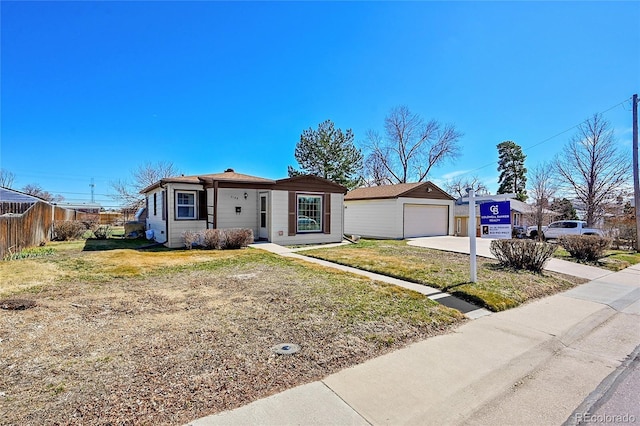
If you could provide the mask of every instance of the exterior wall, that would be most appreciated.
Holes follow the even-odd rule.
[[[299,244],[316,244],[338,242],[342,242],[343,232],[343,199],[344,195],[340,193],[331,193],[331,234],[325,234],[321,232],[305,233],[292,236],[288,236],[288,191],[272,191],[270,198],[270,219],[269,240],[274,243],[286,245]]]
[[[218,209],[217,213],[218,217],[217,229],[242,228],[252,229],[254,234],[254,238],[258,239],[258,215],[258,191],[254,189],[228,189],[222,188],[218,190]],[[211,192],[211,197],[207,203],[213,206],[213,192]],[[236,212],[236,207],[240,207],[240,213]],[[244,194],[248,194],[246,200]]]
[[[175,190],[196,191],[203,190],[201,185],[182,184],[177,183],[166,185],[167,197],[167,209],[168,233],[167,246],[171,248],[179,248],[184,246],[182,235],[184,231],[192,231],[196,232],[206,229],[207,225],[207,220],[175,220]],[[196,216],[198,211],[198,197],[196,197]]]
[[[407,204],[448,206],[448,235],[454,235],[454,201],[446,199],[406,198],[361,200],[345,201],[345,233],[349,235],[353,234],[373,238],[400,239],[404,238],[404,205]]]
[[[398,204],[397,199],[384,199],[380,200],[361,200],[345,201],[344,224],[346,235],[358,235],[363,237],[378,238],[386,238],[393,239],[402,238],[402,206]],[[398,205],[400,208],[400,212],[398,217]]]
[[[147,194],[147,205],[148,207],[146,223],[146,230],[154,230],[154,240],[159,243],[164,243],[167,241],[166,228],[166,222],[163,218],[162,194],[163,190],[162,188],[157,188]],[[157,204],[154,211],[154,193],[156,196]]]
[[[288,190],[236,188],[218,188],[217,223],[214,223],[214,188],[206,188],[207,198],[206,219],[188,219],[176,220],[175,190],[196,191],[203,191],[202,186],[188,183],[169,183],[161,187],[155,188],[146,194],[149,201],[148,209],[147,230],[154,229],[154,240],[171,248],[183,248],[183,239],[182,234],[186,231],[198,232],[210,228],[224,229],[235,228],[247,228],[252,230],[256,239],[259,235],[259,193],[268,192],[268,240],[278,244],[308,244],[338,242],[342,241],[343,229],[344,193],[331,193],[331,215],[330,234],[319,232],[299,234],[292,236],[288,236]],[[166,215],[162,210],[162,191],[166,191]],[[157,205],[154,216],[153,194],[157,194]],[[199,197],[196,195],[196,218],[199,212]],[[240,208],[238,213],[236,207]]]

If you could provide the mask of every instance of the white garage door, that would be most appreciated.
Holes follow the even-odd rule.
[[[439,236],[448,234],[448,206],[443,206],[404,204],[404,238],[408,238],[428,236]]]

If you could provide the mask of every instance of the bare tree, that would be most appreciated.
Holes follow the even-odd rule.
[[[457,198],[461,198],[467,196],[467,189],[472,188],[477,195],[488,194],[488,187],[476,176],[469,178],[458,177],[447,180],[444,184],[444,188],[448,193]]]
[[[0,168],[0,186],[7,188],[11,188],[15,179],[15,174],[6,169],[2,168]]]
[[[585,219],[589,226],[593,226],[603,215],[605,206],[609,203],[614,202],[619,193],[627,183],[631,168],[630,160],[618,150],[615,144],[614,134],[609,122],[598,113],[579,126],[577,132],[564,147],[561,155],[557,156],[554,162],[556,171],[577,199],[585,205],[586,211]]]
[[[385,165],[383,159],[388,156],[386,150],[374,150],[366,156],[363,166],[363,182],[365,186],[375,186],[388,185],[394,183]],[[375,146],[382,147],[381,139],[378,133],[372,130],[368,130],[366,134],[367,141],[369,141],[371,147],[375,144]],[[385,151],[385,155],[380,154]]]
[[[543,225],[551,221],[552,213],[549,208],[550,199],[554,196],[557,190],[557,186],[551,165],[547,163],[542,163],[533,168],[529,173],[528,181],[529,183],[529,194],[534,203],[534,208],[531,217],[532,222],[537,226],[537,231],[536,235],[541,238],[543,234],[542,229]]]
[[[54,195],[51,193],[42,189],[41,185],[32,183],[26,185],[22,188],[22,192],[42,199],[49,202],[59,202],[64,200],[64,197],[60,195]]]
[[[367,162],[373,162],[379,175],[389,179],[393,183],[406,183],[413,180],[420,182],[425,181],[432,168],[450,159],[456,158],[459,154],[458,142],[463,134],[456,130],[454,125],[442,125],[435,120],[425,121],[417,114],[412,113],[406,106],[400,106],[392,109],[385,119],[385,138],[379,138],[375,132],[369,132],[368,143],[369,154]]]
[[[118,180],[110,184],[115,193],[112,197],[113,198],[127,208],[136,208],[142,205],[144,201],[144,196],[139,192],[143,189],[157,182],[162,178],[179,175],[179,173],[171,162],[160,161],[154,164],[148,162],[139,166],[133,171],[131,180]]]

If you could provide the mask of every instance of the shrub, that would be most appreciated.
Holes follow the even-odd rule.
[[[112,228],[108,225],[104,225],[106,226],[99,226],[93,230],[93,233],[96,239],[101,240],[105,240],[110,237],[112,233]]]
[[[595,261],[604,256],[604,252],[611,246],[611,239],[594,235],[566,235],[559,238],[559,244],[563,246],[570,254],[573,257],[579,260],[590,261]]]
[[[549,258],[551,258],[557,247],[551,244],[531,240],[513,239],[505,239],[501,240],[492,240],[490,247],[490,251],[498,260],[502,265],[518,269],[523,269],[537,272],[541,272]]]
[[[247,247],[249,244],[253,243],[254,239],[253,233],[251,229],[229,229],[224,231],[226,238],[225,242],[226,244],[226,249],[238,249],[243,247]]]
[[[80,238],[86,229],[85,225],[79,221],[57,221],[53,226],[54,240],[64,241],[71,240]]]
[[[187,231],[183,233],[183,239],[187,248],[197,245],[207,249],[237,249],[248,246],[254,241],[253,233],[251,229],[246,229],[234,228],[232,229],[207,229],[199,232]]]
[[[199,240],[199,234],[193,231],[183,231],[182,235],[186,249],[192,249],[195,244],[196,246]]]
[[[214,250],[219,250],[223,247],[223,243],[222,239],[223,239],[222,233],[220,229],[207,229],[202,232],[202,246],[207,249]]]

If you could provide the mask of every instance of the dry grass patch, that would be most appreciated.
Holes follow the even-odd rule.
[[[37,298],[37,306],[23,311],[0,311],[0,418],[6,424],[182,424],[199,417],[232,408],[300,384],[311,382],[339,370],[429,336],[443,333],[463,321],[461,313],[438,305],[418,293],[249,249],[229,252],[185,251],[151,253],[119,252],[86,253],[73,250],[35,262],[54,263],[54,282],[38,283],[38,294],[21,293],[20,298]],[[299,344],[303,350],[294,355],[274,355],[269,348],[284,341]],[[22,261],[1,265],[7,273]],[[86,279],[95,268],[97,276]]]
[[[477,271],[478,283],[469,283],[469,255],[417,247],[407,245],[405,241],[383,240],[361,240],[358,244],[322,249],[303,251],[302,254],[418,283],[441,289],[461,298],[494,311],[499,311],[517,306],[529,300],[546,296],[568,289],[587,280],[546,271],[542,274],[525,271],[501,268],[496,260],[477,257]]]

